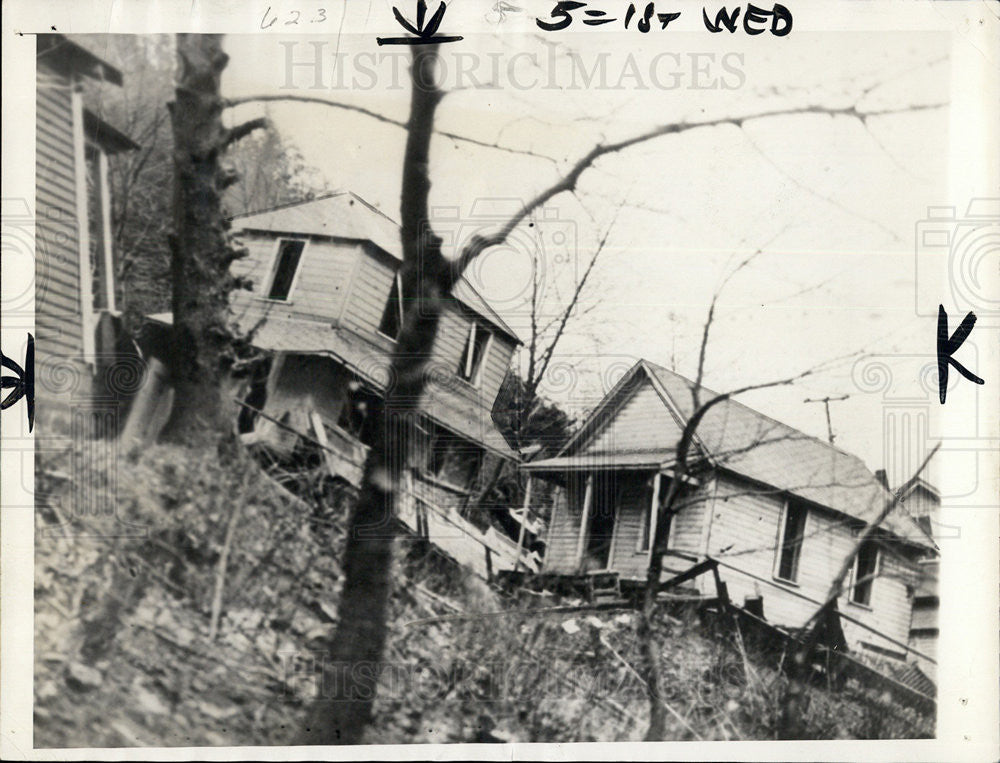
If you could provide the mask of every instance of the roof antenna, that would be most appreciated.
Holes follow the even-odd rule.
[[[835,438],[832,428],[830,409],[830,403],[840,401],[846,400],[851,396],[846,394],[839,397],[833,397],[827,396],[822,398],[812,399],[805,399],[804,403],[823,403],[824,405],[828,430],[828,440],[831,445],[834,444]]]

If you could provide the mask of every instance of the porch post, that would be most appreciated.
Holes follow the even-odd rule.
[[[581,515],[581,521],[577,545],[576,553],[577,565],[583,562],[582,558],[586,533],[587,524],[589,517],[592,499],[593,483],[593,475],[592,473],[587,476],[584,500]]]
[[[100,193],[100,208],[102,231],[103,251],[97,254],[103,257],[103,264],[105,277],[102,285],[105,290],[104,300],[106,308],[112,311],[116,310],[115,293],[115,274],[112,242],[110,185],[108,176],[109,166],[107,154],[101,149],[98,153]]]
[[[527,478],[524,501],[523,500],[521,523],[517,545],[517,552],[514,571],[518,572],[521,562],[522,551],[526,530],[526,523],[530,502],[532,483],[532,477],[529,473]]]
[[[86,151],[83,98],[78,79],[74,78],[71,95],[75,186],[75,206],[78,237],[78,257],[82,338],[82,349],[85,363],[95,363],[95,329],[93,297],[93,278],[91,269],[90,236],[88,209]]]
[[[661,487],[662,473],[657,472],[654,476],[652,496],[650,508],[650,518],[648,539],[649,551],[649,558],[651,559],[654,552],[655,540],[658,518],[658,506]]]

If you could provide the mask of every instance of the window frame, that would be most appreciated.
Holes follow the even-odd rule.
[[[90,265],[87,276],[91,279],[91,312],[95,313],[105,310],[115,311],[115,272],[111,220],[111,205],[110,186],[108,176],[109,168],[107,151],[94,139],[86,137],[84,143],[84,171],[86,178],[88,241],[88,261]],[[90,234],[90,207],[92,198],[96,208],[97,222],[100,238],[97,242]],[[91,179],[90,164],[93,159],[94,177]],[[100,281],[95,289],[94,280]],[[103,289],[103,293],[99,293],[99,289]]]
[[[870,538],[863,541],[855,557],[851,572],[850,583],[847,593],[848,602],[855,606],[871,610],[874,596],[874,583],[880,573],[882,558],[881,550],[876,542]],[[866,582],[867,601],[860,601],[855,598],[859,577],[862,552],[867,548],[874,549],[874,558],[869,579]]]
[[[403,293],[401,272],[397,269],[394,275],[393,280],[388,297],[376,330],[377,334],[393,342],[397,342],[403,327],[405,315],[405,309]],[[397,291],[398,298],[397,298],[399,313],[398,317],[399,323],[399,328],[395,337],[383,331],[382,327],[389,309],[392,298],[393,288]]]
[[[428,435],[425,445],[427,453],[419,466],[418,471],[423,478],[459,493],[470,494],[478,475],[483,471],[485,450],[482,446],[462,436],[436,426]],[[447,470],[450,461],[455,458],[456,453],[459,459],[471,455],[471,459],[465,463],[469,473],[465,476],[464,485],[448,479]],[[463,443],[472,448],[464,447],[458,443]]]
[[[271,260],[268,277],[260,298],[266,301],[277,304],[292,304],[294,294],[302,272],[306,254],[310,241],[309,237],[295,236],[283,236],[277,238]],[[269,296],[272,291],[280,262],[282,250],[282,245],[286,242],[301,242],[303,246],[286,297],[283,299]]]
[[[774,579],[785,584],[797,586],[801,584],[798,581],[806,531],[809,518],[809,509],[805,504],[791,499],[786,499],[779,519],[778,538],[772,575]],[[785,577],[780,574],[782,566],[782,558],[786,548],[786,535],[788,527],[789,516],[792,509],[802,513],[799,536],[791,577]]]
[[[483,368],[491,350],[494,339],[494,332],[477,320],[472,320],[469,325],[461,357],[463,365],[456,374],[462,381],[476,388],[480,386]],[[474,360],[474,355],[476,335],[480,331],[486,332],[487,338],[475,368],[471,369],[471,374],[467,375],[465,371]]]

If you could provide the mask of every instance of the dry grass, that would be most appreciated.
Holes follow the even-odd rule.
[[[316,687],[321,649],[334,624],[340,576],[339,558],[345,494],[327,490],[325,500],[307,503],[292,496],[248,461],[223,467],[207,455],[159,446],[110,473],[105,465],[84,465],[82,471],[96,484],[118,481],[113,515],[81,517],[72,502],[73,464],[69,454],[39,454],[36,554],[35,746],[212,745],[286,744],[293,740]],[[632,614],[490,614],[560,603],[553,598],[525,592],[510,600],[440,557],[426,543],[400,540],[389,644],[382,672],[371,742],[639,740],[647,725],[645,688],[632,667],[639,661]],[[783,679],[763,650],[689,610],[678,610],[658,623],[667,701],[676,712],[668,733],[674,739],[773,739]],[[817,738],[928,736],[933,723],[850,685],[837,693],[814,688],[806,724]],[[216,639],[209,639],[219,564],[234,506],[241,508],[231,536]],[[482,613],[474,619],[416,624],[412,622],[457,611]],[[90,688],[75,680],[80,664],[97,669],[100,678]],[[145,530],[140,538],[121,535],[127,528]]]

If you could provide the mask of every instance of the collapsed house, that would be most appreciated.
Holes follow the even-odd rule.
[[[727,398],[710,409],[696,430],[689,458],[690,470],[669,516],[664,580],[684,573],[708,558],[717,561],[732,600],[793,631],[802,627],[816,611],[865,525],[892,497],[858,458]],[[647,361],[639,361],[609,392],[557,456],[522,465],[529,475],[557,485],[557,498],[549,525],[543,573],[556,576],[612,579],[616,587],[639,586],[646,580],[657,513],[673,479],[677,442],[693,410],[692,381]],[[905,512],[895,510],[859,549],[845,592],[837,600],[847,647],[901,662],[907,658],[914,591],[920,580],[919,561],[935,550],[932,541]],[[688,582],[703,595],[710,596],[712,583],[703,576]],[[700,389],[701,404],[717,396],[708,389]]]
[[[235,218],[232,229],[250,253],[232,266],[233,275],[252,281],[253,289],[234,292],[230,306],[236,323],[262,355],[241,395],[237,426],[244,443],[275,458],[293,460],[304,439],[320,446],[328,475],[357,487],[373,434],[371,412],[392,382],[390,359],[401,326],[406,299],[400,275],[402,251],[398,224],[353,193],[344,192]],[[485,494],[503,466],[517,458],[493,422],[491,411],[519,338],[466,279],[458,281],[446,306],[427,368],[427,385],[420,403],[417,436],[399,507],[399,518],[409,529],[485,577],[518,566],[537,570],[540,557],[528,547],[540,530],[528,516],[488,503]],[[168,404],[161,404],[138,426],[147,439],[166,420]],[[525,529],[514,538],[500,529],[512,521]],[[169,313],[149,317],[163,327],[172,321]],[[504,523],[491,521],[491,513],[504,512]]]

